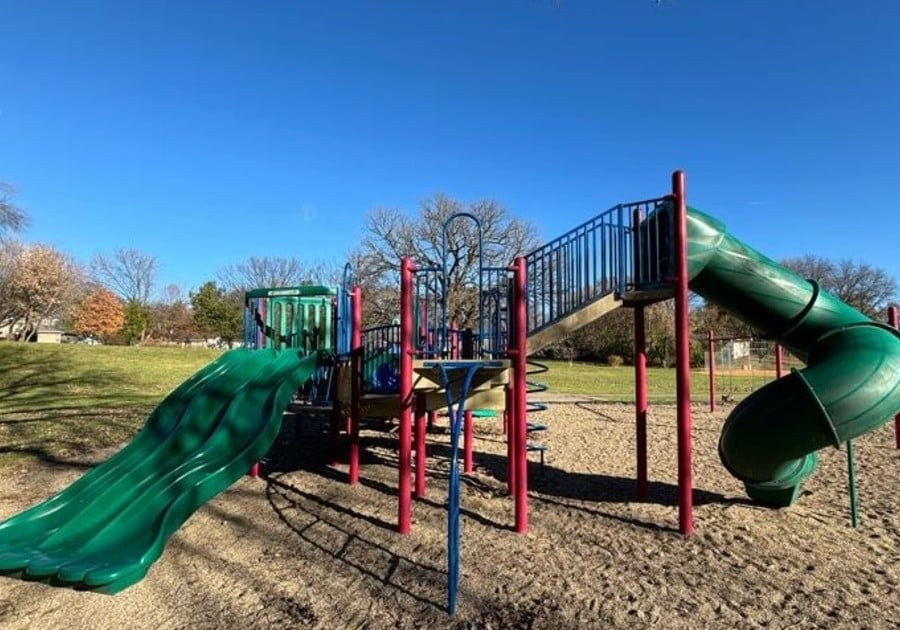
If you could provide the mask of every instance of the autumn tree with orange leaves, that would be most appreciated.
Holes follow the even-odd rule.
[[[116,334],[122,329],[124,322],[124,310],[121,302],[117,296],[109,290],[104,288],[97,288],[90,292],[79,304],[75,312],[72,327],[77,334],[94,336],[103,339]]]

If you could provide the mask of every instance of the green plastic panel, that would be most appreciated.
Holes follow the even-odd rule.
[[[315,292],[310,295],[290,295],[291,289],[273,290],[257,290],[271,292],[284,291],[285,295],[254,296],[249,291],[246,297],[252,308],[256,308],[261,316],[264,347],[278,349],[294,348],[306,353],[332,349],[333,339],[334,295]],[[326,289],[323,287],[311,287],[315,289]]]

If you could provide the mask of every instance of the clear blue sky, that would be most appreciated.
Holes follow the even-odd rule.
[[[48,242],[82,260],[117,247],[133,247],[159,256],[162,282],[194,288],[223,265],[265,255],[339,261],[361,236],[363,217],[377,205],[412,209],[439,190],[464,201],[491,197],[538,226],[543,237],[553,237],[612,204],[666,193],[672,169],[686,169],[690,203],[724,220],[735,234],[773,258],[810,253],[831,258],[853,257],[881,266],[900,279],[900,210],[895,206],[900,138],[900,3],[895,0],[719,1],[715,0],[484,0],[308,1],[302,0],[165,2],[0,0],[0,178],[20,187],[19,201],[33,216],[24,240]]]

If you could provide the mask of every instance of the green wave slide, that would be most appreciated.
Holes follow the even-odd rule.
[[[113,594],[141,580],[161,554],[166,541],[196,509],[246,474],[252,464],[264,455],[279,433],[282,415],[296,389],[311,376],[317,364],[317,355],[303,356],[294,351],[236,349],[227,352],[179,386],[155,409],[132,441],[108,460],[94,468],[57,495],[0,523],[0,574],[57,585]]]
[[[762,337],[779,342],[808,365],[764,386],[739,403],[725,421],[719,444],[719,454],[725,468],[744,483],[750,497],[760,503],[780,508],[791,504],[798,495],[802,481],[815,470],[818,450],[830,445],[836,447],[886,423],[900,408],[900,337],[895,329],[873,321],[834,296],[763,255],[728,233],[723,223],[691,207],[688,211],[688,273],[690,289],[751,325]]]

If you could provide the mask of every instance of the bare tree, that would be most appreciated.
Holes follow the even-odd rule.
[[[358,251],[350,257],[356,261],[358,281],[368,296],[367,309],[379,298],[381,303],[374,306],[382,315],[397,314],[398,306],[396,298],[399,285],[399,271],[401,259],[409,255],[420,268],[440,268],[446,263],[447,275],[448,315],[463,325],[471,325],[477,308],[476,292],[479,252],[486,267],[498,267],[510,264],[515,256],[529,251],[537,245],[537,232],[531,224],[511,217],[498,202],[486,200],[465,204],[438,193],[434,198],[421,201],[417,216],[412,217],[396,209],[379,208],[371,212],[366,220],[367,232]],[[449,217],[460,212],[469,213],[477,219],[477,223],[466,217],[459,217],[448,224]],[[481,240],[481,253],[479,249],[479,224]],[[446,236],[446,253],[443,247]]]
[[[7,182],[0,182],[0,236],[5,232],[16,232],[22,229],[28,222],[28,216],[24,210],[14,204],[13,200],[17,192],[15,186]]]
[[[399,316],[399,287],[398,276],[389,272],[379,272],[362,253],[358,248],[348,254],[347,261],[350,265],[353,273],[352,280],[353,285],[362,287],[363,311],[363,326],[365,327],[389,323]],[[343,280],[343,268],[341,275],[334,284],[341,284]]]
[[[883,269],[875,267],[867,263],[845,259],[836,262],[810,255],[806,255],[802,257],[785,259],[782,264],[804,277],[817,281],[822,288],[832,293],[843,301],[871,317],[881,319],[887,306],[897,298],[898,287],[896,279]]]
[[[251,257],[248,261],[223,267],[217,273],[217,281],[227,291],[245,291],[250,289],[308,285],[321,283],[327,267],[322,262],[309,264],[296,258],[276,257]]]
[[[158,268],[157,260],[155,256],[141,252],[135,249],[117,249],[110,255],[96,255],[92,260],[90,265],[92,274],[97,281],[111,290],[127,303],[145,306],[149,304],[155,281]]]
[[[719,306],[710,302],[698,300],[692,309],[690,316],[692,329],[696,335],[704,335],[711,330],[716,336],[753,336],[753,331],[752,327]]]
[[[180,285],[173,283],[169,283],[163,288],[160,299],[160,303],[167,305],[174,304],[180,302],[186,302],[185,293],[183,289]]]
[[[0,240],[0,325],[5,326],[9,325],[17,310],[15,301],[16,277],[23,248],[22,244],[16,240],[10,239],[8,240]]]

